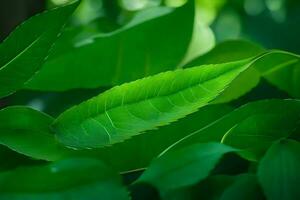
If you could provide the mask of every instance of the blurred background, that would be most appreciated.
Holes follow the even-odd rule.
[[[205,44],[203,48],[203,52],[208,51],[217,43],[224,40],[241,38],[253,41],[259,43],[268,48],[275,48],[300,53],[300,0],[196,0],[197,6],[197,20],[196,24]],[[117,28],[127,23],[134,14],[140,10],[155,6],[159,6],[164,5],[174,7],[180,6],[184,4],[186,0],[82,0],[82,3],[72,18],[70,25],[74,26],[89,25],[94,28],[101,25],[102,31],[109,31]],[[46,9],[68,2],[69,0],[1,0],[0,5],[0,41],[2,41],[16,26],[29,17]]]

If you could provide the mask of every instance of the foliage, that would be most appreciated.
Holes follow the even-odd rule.
[[[69,22],[69,18],[80,2],[75,1],[32,17],[16,28],[0,46],[0,98],[6,97],[12,103],[0,110],[0,199],[175,199],[270,199],[280,199],[295,200],[300,198],[298,187],[300,179],[300,134],[300,55],[280,50],[269,50],[248,41],[234,40],[221,43],[203,55],[203,48],[195,46],[195,22],[203,5],[190,1],[178,8],[157,5],[135,12],[125,25],[118,26],[103,24],[101,29],[90,29],[96,21],[88,20],[75,25]],[[33,105],[41,102],[40,108],[14,104],[27,104],[28,100]],[[71,19],[79,17],[80,8]]]

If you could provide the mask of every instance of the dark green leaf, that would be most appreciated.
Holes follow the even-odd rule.
[[[166,152],[175,148],[179,148],[193,143],[213,141],[221,141],[224,136],[223,141],[237,148],[241,148],[253,152],[249,155],[244,154],[249,159],[253,159],[255,160],[262,155],[262,151],[269,147],[272,143],[271,142],[287,136],[293,133],[293,130],[300,126],[298,122],[300,118],[300,100],[264,100],[247,104],[226,115],[203,128],[189,134],[185,137],[172,145],[163,152]],[[229,137],[228,138],[224,137],[225,134]],[[232,140],[229,139],[231,136]],[[233,134],[231,135],[231,130]]]
[[[240,175],[237,179],[232,185],[225,189],[225,190],[221,196],[220,199],[221,200],[263,200],[265,199],[260,187],[258,183],[255,175],[247,174],[243,175]]]
[[[287,92],[291,96],[296,98],[300,98],[300,56],[295,54],[279,51],[272,51],[261,59],[256,62],[255,67],[261,74],[265,78],[272,84],[276,86],[280,89]]]
[[[42,199],[57,200],[72,199],[81,200],[90,199],[113,200],[111,199],[125,200],[129,199],[128,194],[124,187],[121,184],[120,177],[99,161],[90,159],[80,159],[72,159],[64,160],[44,166],[24,167],[11,171],[0,173],[0,200],[38,200]]]
[[[181,149],[176,151],[170,152],[156,159],[142,175],[138,180],[137,183],[147,182],[151,184],[157,188],[163,193],[167,191],[195,184],[203,180],[208,177],[210,173],[214,168],[224,154],[236,151],[232,148],[223,144],[215,143],[206,143],[204,144],[195,144]]]
[[[281,140],[281,141],[274,143],[267,152],[261,161],[258,170],[258,178],[260,183],[268,200],[295,200],[299,199],[300,195],[299,184],[300,186],[300,143],[293,140]]]
[[[62,41],[62,43],[70,43],[66,51],[62,53],[59,43],[40,72],[28,83],[27,88],[31,89],[59,91],[75,88],[93,88],[101,86],[110,86],[130,81],[160,72],[174,69],[180,62],[184,56],[189,44],[193,29],[194,8],[193,1],[182,7],[174,10],[170,8],[153,8],[143,11],[124,27],[111,33],[94,36],[78,43],[71,42],[77,38],[69,38],[68,41]]]
[[[27,107],[17,106],[13,106],[0,110],[0,144],[6,146],[11,149],[17,152],[37,159],[50,160],[56,160],[62,157],[67,155],[70,151],[64,147],[59,143],[55,139],[54,134],[50,132],[49,125],[53,122],[53,118],[47,115],[40,112]]]
[[[207,53],[186,64],[185,67],[190,67],[197,66],[205,64],[217,64],[236,61],[236,60],[240,60],[249,58],[254,57],[266,51],[260,46],[256,44],[247,41],[239,40],[232,40],[230,41],[226,41],[224,42],[219,44],[210,51]]]
[[[223,105],[209,105],[200,109],[196,112],[167,126],[163,126],[156,130],[149,131],[144,134],[137,135],[129,140],[105,148],[81,151],[76,153],[87,156],[91,156],[99,158],[107,163],[118,171],[123,173],[133,171],[141,170],[147,167],[151,161],[153,159],[159,155],[165,148],[184,137],[189,133],[204,127],[233,110],[229,106]]]
[[[76,2],[51,10],[35,16],[25,22],[15,29],[1,45],[0,43],[0,97],[6,96],[14,92],[19,89],[23,88],[24,84],[38,71],[46,58],[50,49],[55,41],[62,27],[69,16],[78,5],[78,0]]]

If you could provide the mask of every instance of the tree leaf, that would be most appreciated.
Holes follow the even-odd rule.
[[[53,118],[45,114],[27,107],[21,106],[12,106],[0,110],[0,144],[6,146],[11,149],[19,153],[32,157],[36,159],[50,160],[56,160],[65,156],[71,151],[60,144],[56,140],[53,133],[49,129],[50,124],[53,122]]]
[[[55,48],[43,68],[28,84],[26,88],[30,89],[58,91],[66,90],[76,88],[94,88],[102,86],[110,86],[134,80],[146,76],[173,69],[181,62],[188,47],[193,29],[194,7],[194,2],[191,1],[184,6],[174,10],[170,8],[152,8],[142,12],[123,28],[107,34],[101,34],[94,36],[83,42],[75,44],[71,42],[71,46],[68,51],[61,53],[60,48]],[[75,38],[69,38],[72,42]]]
[[[275,111],[266,113],[256,114],[250,116],[244,120],[237,124],[226,133],[222,138],[222,142],[226,144],[252,153],[257,158],[261,157],[267,149],[275,141],[281,138],[286,138],[290,136],[294,131],[296,127],[300,127],[300,114],[299,101],[295,104],[291,103],[283,108],[280,113]],[[251,154],[250,157],[246,156],[251,160]]]
[[[205,64],[219,64],[229,62],[233,62],[235,61],[249,58],[254,57],[265,52],[265,49],[258,45],[254,43],[242,40],[230,40],[217,44],[212,50],[205,54],[200,56],[186,64],[184,68],[190,67],[197,66]]]
[[[237,148],[247,149],[247,151],[256,152],[258,148],[260,150],[267,148],[271,145],[271,141],[277,140],[290,134],[292,134],[292,130],[299,126],[300,100],[283,100],[265,100],[249,103],[239,108],[219,119],[206,126],[206,127],[193,132],[168,147],[162,154],[174,149],[182,148],[191,144],[202,142],[216,141],[220,142],[223,139],[223,142],[230,144]],[[244,134],[236,129],[236,133],[233,132],[234,128],[239,126],[240,123],[241,129],[246,132]],[[257,158],[253,154],[249,154],[246,158],[256,160]],[[258,127],[253,127],[253,122],[255,119],[255,123],[260,123]],[[261,156],[261,150],[257,152],[260,153],[255,155]],[[283,131],[277,132],[278,127]],[[233,137],[229,135],[232,130]],[[250,131],[251,137],[247,136]],[[266,119],[268,123],[264,124]],[[259,135],[265,135],[264,138]],[[228,138],[224,137],[225,133]],[[276,135],[272,134],[276,132]],[[261,122],[257,121],[264,120]],[[240,135],[242,136],[235,136]]]
[[[116,199],[125,200],[129,199],[128,194],[124,187],[121,184],[120,177],[99,161],[98,160],[86,159],[80,158],[82,159],[72,159],[64,160],[54,163],[42,166],[24,167],[11,171],[0,173],[0,198],[4,200],[24,200],[53,199],[61,200],[66,199],[100,199],[107,200]]]
[[[141,170],[146,168],[154,158],[158,156],[165,148],[184,137],[187,134],[203,127],[230,112],[232,108],[226,105],[210,105],[201,108],[196,112],[181,119],[167,126],[160,127],[159,129],[149,131],[144,134],[137,135],[129,140],[101,149],[96,149],[81,151],[75,151],[76,155],[94,157],[100,159],[123,174],[129,172]]]
[[[236,151],[236,150],[228,146],[218,143],[206,143],[204,144],[195,144],[181,149],[176,151],[171,152],[156,159],[152,163],[149,167],[141,176],[136,183],[148,183],[154,186],[159,189],[161,193],[179,188],[184,187],[195,184],[203,180],[207,177],[217,164],[224,154]]]
[[[7,146],[0,145],[0,172],[5,171],[11,170],[16,168],[20,166],[24,166],[28,165],[39,164],[43,163],[44,161],[39,160],[35,160],[28,157],[24,155],[18,153],[6,147]]]
[[[163,73],[118,86],[107,91],[62,113],[54,122],[53,127],[57,134],[57,138],[63,143],[68,146],[79,148],[89,148],[102,147],[123,141],[146,130],[150,130],[177,120],[189,114],[206,105],[217,97],[226,87],[226,86],[248,67],[248,60],[238,62],[216,65],[209,65]]]
[[[25,22],[15,29],[4,41],[0,46],[0,98],[8,95],[23,87],[24,84],[37,72],[47,56],[49,51],[66,20],[78,5],[78,0],[72,3],[43,13],[35,16]]]
[[[263,189],[267,199],[274,200],[283,200],[281,199],[290,200],[294,200],[299,199],[300,195],[299,186],[300,175],[299,171],[300,167],[300,143],[293,140],[281,140],[281,141],[274,143],[267,152],[261,161],[258,168],[258,179]]]
[[[242,40],[231,40],[219,44],[209,52],[195,59],[189,63],[185,65],[185,68],[199,65],[208,64],[217,64],[231,62],[235,61],[254,57],[260,55],[266,51],[259,45]],[[230,84],[230,89],[227,89],[214,103],[220,103],[229,102],[240,97],[245,94],[258,85],[260,79],[260,75],[254,67],[251,67]],[[252,64],[255,65],[255,63]]]
[[[255,67],[267,81],[274,85],[280,89],[287,92],[291,96],[296,98],[300,98],[300,86],[299,88],[300,82],[300,56],[292,53],[279,51],[273,51],[266,55],[262,60],[258,60]]]
[[[239,200],[243,199],[248,200],[263,200],[265,199],[260,187],[258,183],[255,175],[248,174],[244,174],[239,176],[235,182],[227,188],[225,190],[222,195],[221,194],[220,200]]]
[[[220,199],[220,197],[225,189],[235,182],[234,181],[238,177],[226,175],[215,175],[209,177],[203,181],[196,185],[188,187],[177,189],[179,190],[173,190],[167,193],[162,199],[167,200],[198,200],[199,198],[202,200],[215,200]]]

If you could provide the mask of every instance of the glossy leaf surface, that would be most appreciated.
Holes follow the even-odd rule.
[[[102,147],[123,141],[144,131],[153,129],[156,127],[168,124],[196,111],[216,98],[226,87],[231,82],[243,71],[248,67],[248,60],[238,62],[216,65],[209,65],[186,69],[167,72],[128,83],[113,88],[89,100],[71,108],[59,116],[54,123],[53,126],[57,134],[57,138],[66,145],[78,148],[89,148]]]

